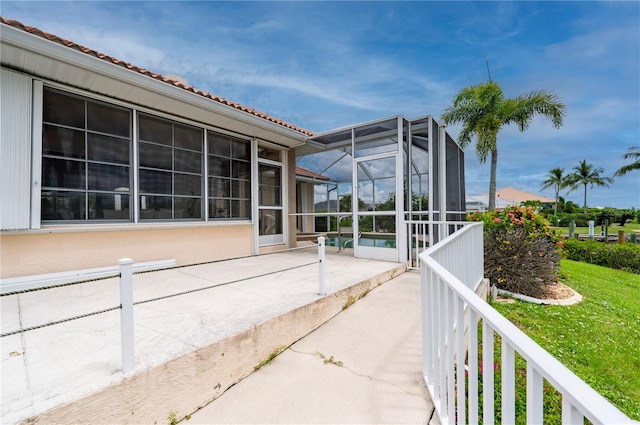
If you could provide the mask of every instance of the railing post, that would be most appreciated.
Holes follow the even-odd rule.
[[[321,236],[318,239],[318,246],[319,268],[319,295],[323,296],[326,295],[325,284],[325,237]]]
[[[123,373],[128,373],[134,370],[135,366],[134,343],[133,301],[133,286],[132,270],[133,260],[128,258],[123,258],[118,261],[120,268],[120,291],[121,313],[121,353],[122,369]]]

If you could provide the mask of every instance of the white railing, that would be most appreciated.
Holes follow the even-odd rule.
[[[544,424],[543,383],[544,379],[562,395],[562,424],[583,424],[585,417],[594,424],[618,424],[637,423],[626,416],[477,295],[472,288],[482,279],[482,268],[478,269],[476,257],[482,257],[482,243],[478,244],[476,232],[482,232],[482,225],[472,225],[464,228],[420,254],[421,268],[421,288],[423,347],[423,368],[424,378],[440,420],[444,424],[478,423],[481,418],[484,424],[494,424],[496,419],[495,398],[501,399],[501,417],[504,424],[516,423],[515,400],[516,375],[515,370],[515,352],[526,361],[526,419],[526,424]],[[495,362],[494,335],[501,337],[501,361]],[[494,367],[501,375],[500,395],[495,393]],[[482,341],[480,344],[477,324],[482,321]],[[482,352],[481,364],[478,358],[480,348]],[[482,394],[478,392],[482,381]],[[482,418],[478,415],[482,407]]]
[[[440,240],[444,239],[462,228],[473,223],[461,221],[414,220],[405,220],[407,227],[408,236],[410,241],[408,255],[408,267],[411,269],[420,269],[420,263],[418,257],[419,253],[423,251],[428,247],[434,246]]]

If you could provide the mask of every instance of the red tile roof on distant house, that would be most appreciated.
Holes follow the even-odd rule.
[[[519,203],[527,201],[539,201],[543,203],[554,203],[555,201],[547,197],[530,193],[509,187],[496,191],[496,197],[501,198],[505,200],[514,202]]]
[[[0,17],[0,22],[13,27],[76,50],[133,71],[202,96],[211,100],[245,112],[264,119],[309,136],[313,136],[313,132],[294,125],[277,118],[256,110],[197,89],[189,85],[175,79],[167,78],[167,77],[127,63],[118,59],[88,48],[68,40],[63,39],[55,35],[44,32],[36,28],[24,25],[21,22]]]
[[[330,181],[329,177],[319,174],[305,168],[298,166],[296,166],[296,175],[298,176],[312,178],[317,180]]]

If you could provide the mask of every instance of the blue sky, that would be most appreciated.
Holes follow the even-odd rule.
[[[153,71],[181,75],[198,88],[254,108],[316,132],[399,114],[412,118],[432,113],[437,120],[460,88],[487,81],[486,57],[489,61],[492,79],[502,85],[507,98],[543,88],[555,92],[568,107],[564,127],[556,129],[545,119],[536,119],[524,134],[509,126],[499,133],[498,188],[512,187],[553,197],[552,190],[539,190],[550,168],[563,167],[568,171],[584,158],[610,176],[627,161],[622,158],[629,146],[640,146],[640,2],[212,2],[94,2],[90,1],[40,2],[2,0],[0,14]],[[640,207],[640,172],[632,172],[607,188],[594,188],[587,193],[589,206]],[[466,193],[477,194],[488,192],[489,165],[478,162],[472,145],[466,149]],[[582,206],[581,189],[564,196]],[[460,128],[453,126],[448,129],[455,139]]]

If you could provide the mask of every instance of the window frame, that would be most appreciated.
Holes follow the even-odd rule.
[[[131,197],[133,164],[133,110],[125,106],[115,104],[52,86],[34,85],[41,90],[34,94],[34,104],[40,106],[41,114],[37,123],[34,120],[34,127],[38,126],[39,131],[33,133],[38,138],[39,148],[34,150],[34,154],[40,157],[33,163],[38,165],[40,186],[38,215],[40,224],[58,224],[62,223],[85,224],[98,224],[108,222],[131,223],[132,219]],[[47,119],[45,99],[48,93],[74,99],[82,104],[82,123],[71,123]],[[128,137],[122,134],[110,133],[94,128],[90,128],[90,109],[97,106],[105,107],[111,111],[123,112],[128,115]],[[126,143],[126,161],[111,157],[91,157],[92,150],[100,138],[111,139],[113,143]],[[119,186],[110,190],[100,186],[104,181],[96,171],[101,168],[108,178],[112,173],[115,181],[118,169],[125,169],[127,176]],[[80,216],[72,219],[68,208],[58,208],[57,194],[63,194],[62,204],[69,202],[67,197],[79,196],[78,205]],[[69,170],[69,166],[77,167],[76,183],[47,184],[48,174],[55,180],[72,175],[68,173],[61,174],[60,165]],[[56,153],[53,139],[49,140],[48,135],[53,134],[57,136],[63,131],[74,135],[71,139],[61,138],[57,140],[61,149]],[[109,202],[112,195],[114,209],[92,208],[92,197],[95,197],[94,204],[101,204],[97,199],[104,199]],[[72,145],[81,141],[81,153],[65,152],[62,144]],[[45,205],[53,203],[50,212],[56,218],[45,218]],[[123,196],[127,196],[126,209],[122,206]],[[113,211],[110,218],[103,215],[106,211]],[[92,209],[97,216],[91,217]],[[107,149],[105,154],[114,154]]]
[[[33,169],[32,174],[33,187],[32,194],[32,228],[69,226],[80,227],[92,227],[119,224],[126,227],[143,222],[146,226],[156,224],[164,226],[169,223],[186,225],[201,223],[245,223],[253,223],[254,209],[258,201],[253,189],[254,170],[257,154],[253,148],[256,139],[221,128],[135,105],[106,96],[67,86],[49,80],[33,80],[33,105],[35,113],[33,121],[32,162]],[[85,102],[96,102],[112,107],[124,109],[130,112],[129,187],[129,218],[125,220],[43,220],[40,205],[44,191],[42,186],[43,156],[44,94],[45,90],[53,90],[68,96],[76,97]],[[139,145],[139,125],[138,118],[141,113],[173,122],[180,125],[195,127],[203,132],[201,209],[203,217],[196,219],[140,220]],[[208,204],[209,189],[207,156],[208,152],[207,134],[211,132],[247,143],[249,171],[249,189],[246,194],[248,218],[230,218],[218,219],[209,217]]]
[[[287,230],[286,203],[285,194],[287,193],[285,189],[286,179],[286,150],[267,142],[259,142],[257,148],[266,147],[271,150],[278,150],[280,153],[280,161],[271,160],[258,157],[256,161],[256,167],[257,175],[255,179],[256,191],[256,232],[259,247],[285,244],[285,238]],[[260,166],[266,166],[279,168],[280,172],[279,192],[279,205],[262,205],[259,192],[261,188],[260,175]],[[281,233],[271,234],[261,234],[263,225],[260,221],[261,211],[266,211],[268,210],[275,210],[280,212],[280,223]]]
[[[207,156],[206,160],[207,170],[206,174],[207,190],[207,204],[208,208],[207,219],[214,221],[245,220],[250,221],[253,216],[253,198],[251,189],[253,177],[253,158],[251,141],[209,129],[206,133]],[[214,152],[211,148],[214,137],[219,142],[228,142],[228,148],[226,153],[218,150]],[[228,162],[227,170],[214,171],[212,165],[213,161]],[[244,145],[244,155],[237,155],[234,151],[234,145]],[[217,189],[225,194],[211,195],[215,189],[213,183],[215,179],[222,186]],[[238,211],[245,210],[245,216],[235,216],[233,204],[237,205]],[[218,202],[218,207],[213,208],[214,202]],[[245,170],[235,169],[237,165]],[[229,215],[215,216],[216,213]],[[242,177],[242,172],[246,173],[246,177]],[[240,193],[237,197],[236,192]]]
[[[169,221],[205,221],[205,209],[203,205],[203,193],[206,188],[204,178],[205,166],[204,168],[205,148],[204,128],[141,111],[137,111],[136,145],[138,150],[136,171],[137,177],[137,197],[138,213],[137,217],[140,222]],[[168,125],[170,129],[170,140],[160,141],[143,139],[142,135],[143,121],[146,120],[160,122]],[[199,141],[200,151],[182,146],[177,146],[176,130],[181,127],[187,127],[200,133]],[[143,179],[143,174],[170,177],[168,193],[161,190],[154,192],[150,190],[143,190],[143,185],[150,184]],[[199,172],[178,169],[176,155],[186,153],[198,155],[200,159]],[[177,188],[177,179],[188,177],[199,177],[199,192],[190,196],[178,193]],[[143,147],[155,149],[157,155],[148,155],[157,158],[162,150],[170,154],[170,158],[164,158],[169,160],[170,164],[163,163],[150,164],[142,162],[147,160],[147,155],[142,153]],[[187,210],[191,207],[192,213],[196,210],[190,202],[199,205],[197,217],[177,217],[177,201],[185,201]],[[170,200],[170,208],[142,208],[156,203],[157,198]],[[169,217],[163,216],[169,213]]]

